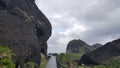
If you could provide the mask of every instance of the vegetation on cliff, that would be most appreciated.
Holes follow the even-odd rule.
[[[15,65],[12,60],[12,54],[10,49],[9,51],[9,48],[5,46],[1,45],[0,46],[0,68],[15,68]]]

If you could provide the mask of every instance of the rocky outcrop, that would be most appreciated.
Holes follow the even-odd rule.
[[[95,49],[99,48],[104,45],[97,43],[95,44],[94,44],[91,46]]]
[[[0,0],[0,43],[1,43],[9,47],[12,51],[14,55],[13,57],[12,57],[15,64],[16,64],[16,68],[18,68],[18,66],[21,66],[26,62],[32,61],[38,64],[40,64],[40,52],[45,53],[46,53],[47,46],[46,43],[51,34],[51,26],[49,21],[45,16],[37,7],[34,0]],[[21,68],[23,67],[19,67]]]
[[[82,56],[80,60],[79,64],[86,64],[90,65],[91,64],[100,64],[114,57],[120,56],[120,39],[116,39],[118,40],[115,40],[111,42],[109,42],[103,46],[93,51]]]
[[[75,53],[80,54],[87,53],[93,50],[92,46],[90,46],[86,43],[79,39],[80,40],[73,40],[68,43],[67,47],[67,51],[65,52],[70,53]]]

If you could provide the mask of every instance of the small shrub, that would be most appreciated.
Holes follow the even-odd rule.
[[[12,54],[8,47],[2,46],[0,44],[0,68],[15,68],[15,64],[13,63],[11,58],[12,56]]]
[[[81,55],[77,54],[69,53],[62,53],[57,56],[59,58],[57,59],[61,61],[60,62],[68,68],[78,68],[79,67],[75,61],[75,60],[80,58]]]

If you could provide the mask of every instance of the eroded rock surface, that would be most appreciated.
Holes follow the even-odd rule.
[[[42,53],[46,53],[47,46],[46,43],[51,34],[51,26],[49,21],[45,16],[38,8],[36,5],[34,0],[0,0],[0,43],[4,44],[9,47],[15,55],[14,54],[13,59],[14,63],[16,63],[16,68],[19,66],[22,66],[25,62],[29,62],[30,61],[34,62],[38,64],[40,64],[40,54],[42,50]]]

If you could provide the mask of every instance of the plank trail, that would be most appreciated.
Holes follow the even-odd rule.
[[[55,56],[51,56],[51,57],[47,64],[45,68],[57,68],[56,56],[55,58]]]

